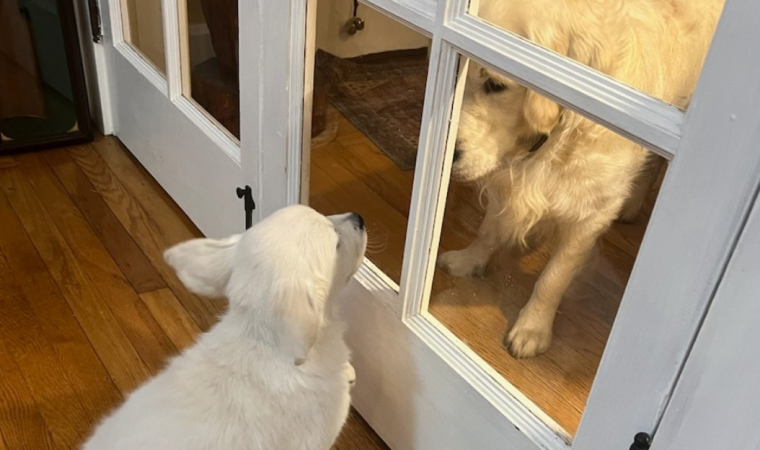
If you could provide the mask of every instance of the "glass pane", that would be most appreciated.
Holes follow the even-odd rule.
[[[186,5],[187,33],[185,33],[187,40],[183,53],[183,89],[185,96],[193,99],[226,130],[236,138],[240,138],[238,63],[238,0],[187,0]]]
[[[163,74],[166,69],[161,0],[125,0],[122,9],[122,18],[124,25],[124,39],[138,50]]]
[[[326,215],[350,209],[364,215],[369,234],[368,258],[394,280],[399,283],[403,256],[428,65],[429,39],[391,18],[365,6],[358,6],[355,18],[351,2],[323,0],[318,2],[313,106],[310,117],[311,131],[309,204]]]
[[[688,105],[725,0],[674,0],[660,1],[638,0],[481,0],[471,3],[471,13],[500,28],[506,29],[548,49],[577,61],[657,98],[684,109]]]
[[[428,311],[572,435],[576,430],[613,322],[658,193],[666,162],[630,141],[530,91],[505,76],[470,61],[460,118],[435,275]]]
[[[76,40],[76,25],[64,20],[57,2],[42,4],[32,0],[2,0],[0,7],[0,149],[20,148],[27,143],[37,143],[80,131],[77,114],[77,106],[85,101],[75,96],[74,82],[81,86],[83,79],[73,78],[65,44],[64,32],[70,40]]]

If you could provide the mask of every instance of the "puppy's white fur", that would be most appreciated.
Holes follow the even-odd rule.
[[[198,239],[180,244],[166,251],[165,258],[188,288],[199,294],[229,297],[229,310],[212,329],[201,336],[196,344],[171,361],[164,371],[131,394],[125,403],[103,422],[84,446],[84,450],[301,449],[329,449],[346,420],[350,401],[349,388],[355,376],[349,361],[349,351],[343,340],[343,324],[336,319],[335,294],[346,285],[361,263],[366,244],[366,234],[354,215],[348,214],[326,218],[308,207],[293,206],[278,211],[245,232],[222,240]]]
[[[587,261],[596,241],[616,217],[628,221],[634,220],[661,167],[661,160],[628,140],[493,71],[471,61],[460,120],[452,175],[455,180],[480,182],[488,198],[487,212],[476,239],[467,249],[442,254],[438,264],[454,276],[469,276],[483,269],[495,249],[503,244],[524,246],[532,239],[551,239],[555,248],[529,299],[505,340],[513,355],[526,358],[541,353],[549,347],[555,313],[565,290]],[[611,76],[623,82],[682,108],[688,105],[724,0],[481,0],[480,17]],[[529,151],[543,134],[548,138],[536,152]]]

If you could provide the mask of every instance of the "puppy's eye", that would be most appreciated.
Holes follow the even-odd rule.
[[[508,90],[508,86],[505,84],[495,80],[492,78],[487,78],[483,86],[484,90],[487,95],[498,93]]]

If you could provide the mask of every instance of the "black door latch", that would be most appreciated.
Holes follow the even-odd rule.
[[[649,450],[651,445],[651,438],[649,434],[644,432],[640,432],[635,435],[633,444],[630,446],[629,450]]]
[[[252,224],[252,213],[256,206],[252,196],[252,190],[250,186],[246,185],[245,188],[237,188],[236,191],[238,198],[242,198],[244,201],[245,218],[246,228],[247,229],[251,228]]]

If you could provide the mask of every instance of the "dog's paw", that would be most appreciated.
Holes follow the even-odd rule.
[[[469,250],[465,249],[464,250],[452,251],[446,252],[440,255],[437,262],[437,266],[453,276],[458,277],[478,276],[482,275],[486,263],[480,258],[475,258]]]
[[[355,385],[356,379],[356,375],[354,367],[349,363],[347,362],[344,367],[344,372],[346,379],[348,382],[349,386],[353,387]]]
[[[506,336],[504,344],[512,355],[517,358],[528,358],[533,357],[545,352],[549,348],[552,338],[552,322],[547,323],[543,321],[528,318],[525,316],[521,315]]]

